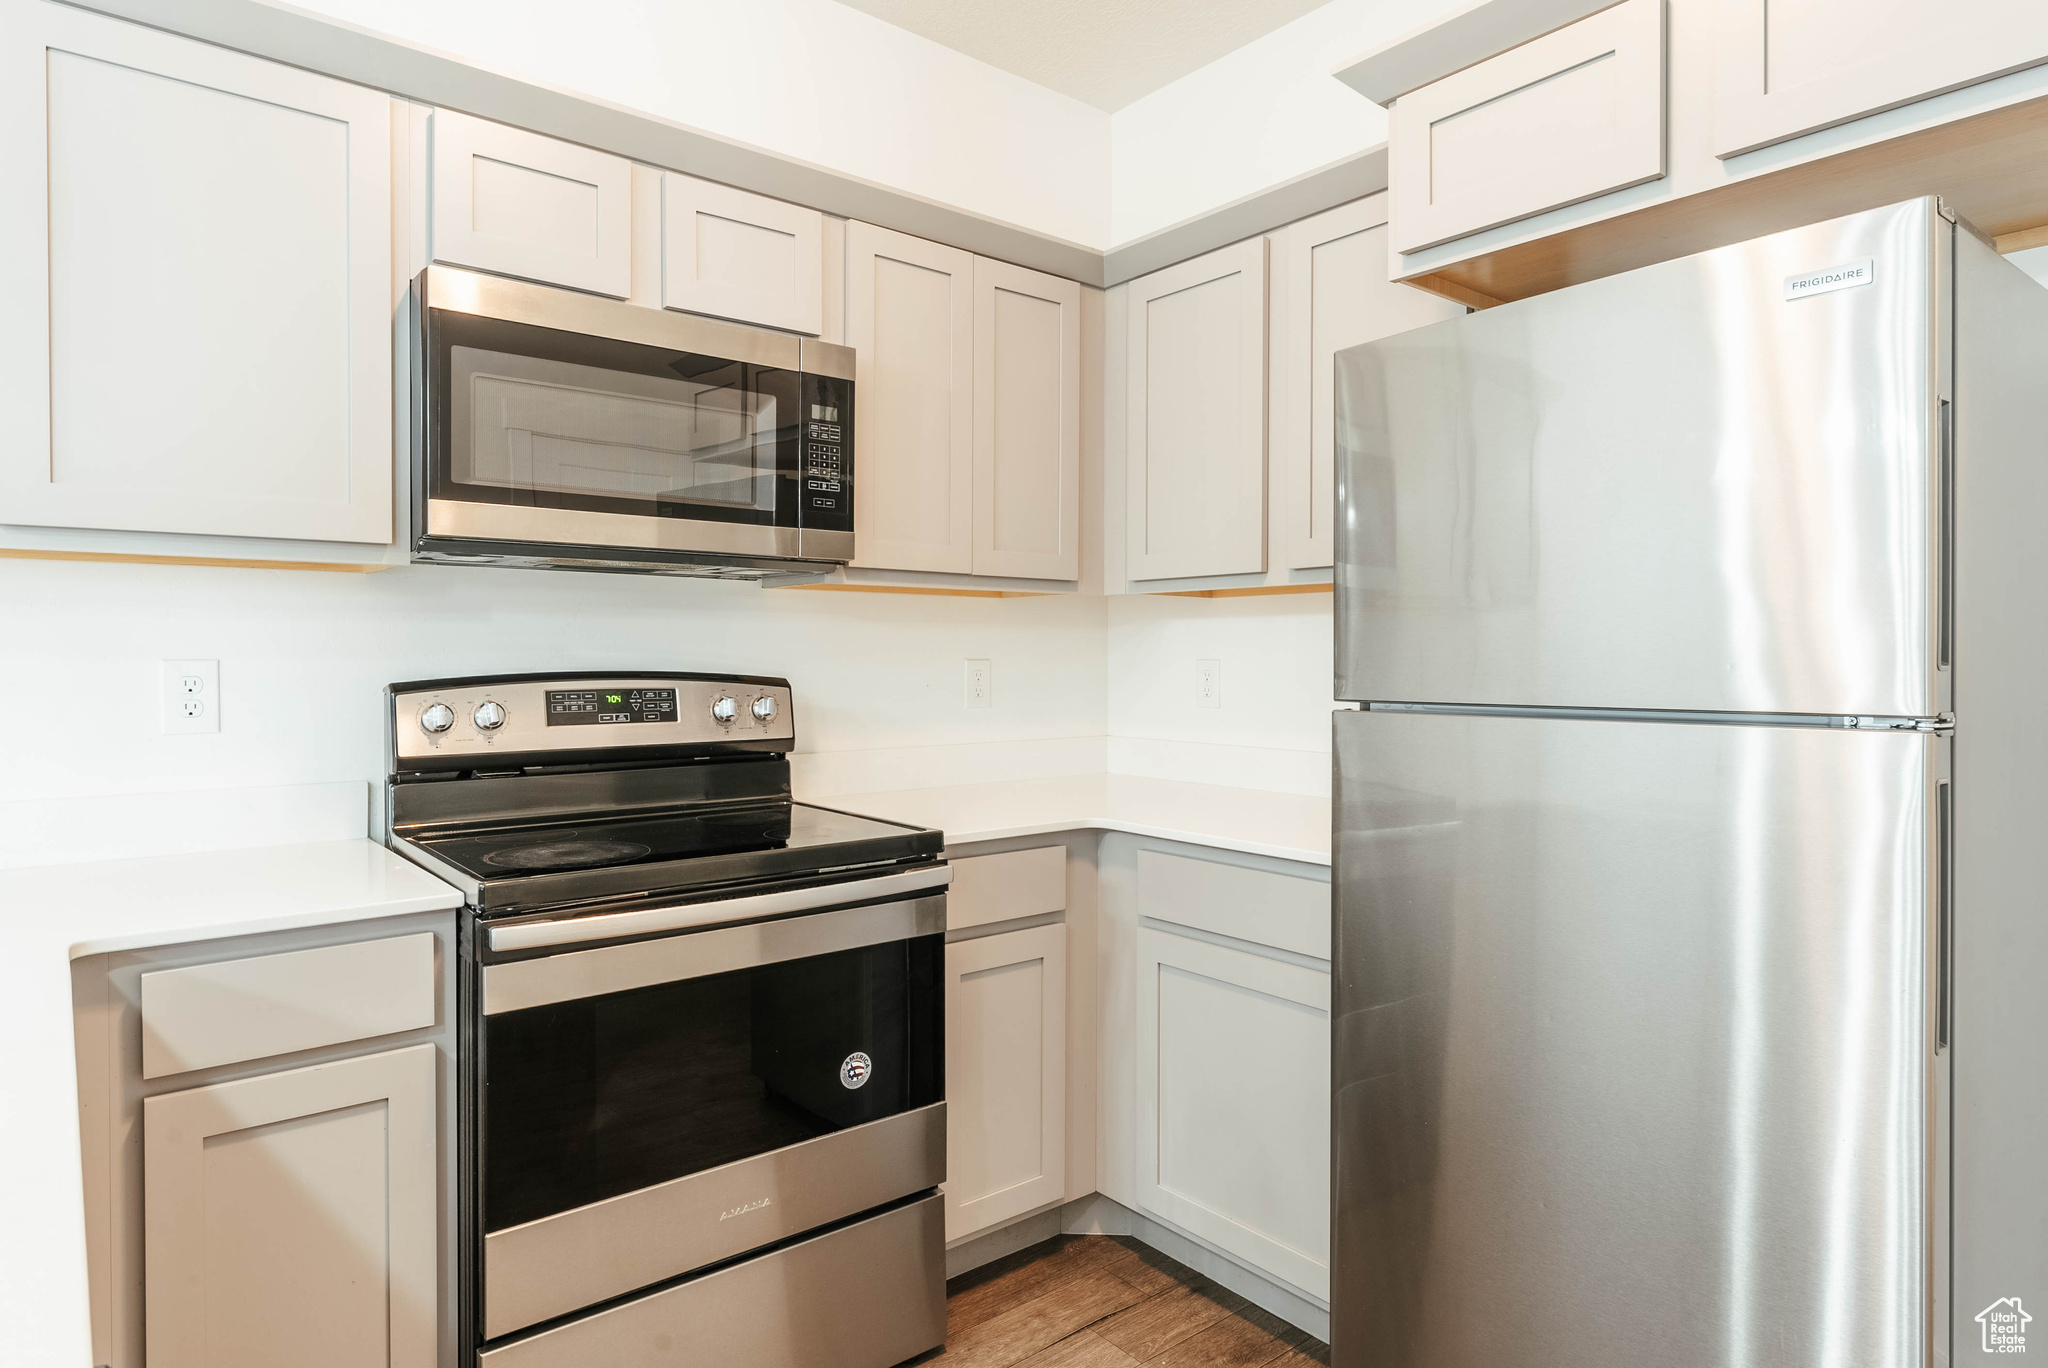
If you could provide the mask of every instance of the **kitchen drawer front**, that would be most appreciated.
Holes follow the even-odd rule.
[[[1321,960],[1331,958],[1330,883],[1153,850],[1141,850],[1138,855],[1139,912],[1142,917],[1284,950]]]
[[[953,880],[948,889],[948,930],[955,930],[1063,911],[1066,906],[1066,846],[1052,846],[951,860]]]
[[[1713,146],[1716,157],[1727,158],[2048,61],[2048,7],[2035,0],[1945,0],[1940,5],[1901,0],[1875,5],[1869,0],[1816,0],[1798,5],[1772,4],[1765,0],[1723,0],[1717,36]]]
[[[435,261],[621,298],[629,296],[631,284],[631,164],[623,158],[446,110],[435,110],[431,124],[431,252]]]
[[[663,234],[662,301],[665,308],[711,315],[816,336],[821,332],[823,303],[823,216],[821,212],[673,172],[662,175]]]
[[[436,936],[423,933],[144,973],[140,981],[143,1077],[153,1078],[434,1026],[438,996]]]
[[[748,1368],[890,1368],[940,1345],[946,1333],[941,1198],[934,1195],[480,1354],[481,1368],[674,1368],[679,1364],[744,1365]]]
[[[1404,254],[1662,177],[1665,170],[1665,0],[1629,0],[1400,97],[1393,107],[1390,122],[1393,248]]]

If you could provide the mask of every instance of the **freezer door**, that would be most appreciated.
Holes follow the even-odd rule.
[[[1942,739],[1916,733],[1339,712],[1333,1029],[1334,1229],[1332,1292],[1334,1368],[1782,1368],[1789,1365],[1924,1368],[1930,1286],[1929,788]]]
[[[1600,280],[1355,347],[1336,355],[1338,533],[1337,698],[1363,700],[1914,716],[1932,714],[1930,450],[1937,420],[1934,256],[1947,251],[1952,228],[1921,199]],[[1868,283],[1800,290],[1795,278],[1833,266]]]

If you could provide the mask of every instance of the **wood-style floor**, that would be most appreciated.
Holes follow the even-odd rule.
[[[1060,1236],[964,1274],[949,1283],[947,1346],[919,1364],[966,1368],[1133,1368],[1140,1364],[1169,1368],[1311,1368],[1329,1363],[1328,1347],[1196,1272],[1136,1242],[1113,1236]]]

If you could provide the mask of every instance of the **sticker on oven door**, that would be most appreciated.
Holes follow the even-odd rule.
[[[841,1084],[848,1089],[857,1089],[865,1085],[871,1076],[873,1068],[872,1060],[865,1053],[856,1051],[848,1056],[842,1063],[839,1073]]]

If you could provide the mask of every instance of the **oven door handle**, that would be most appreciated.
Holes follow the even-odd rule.
[[[673,906],[492,927],[489,931],[489,947],[495,951],[575,944],[728,923],[887,898],[896,898],[946,887],[952,880],[951,866],[942,864],[903,872],[791,890]]]

